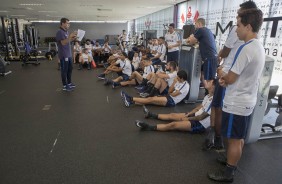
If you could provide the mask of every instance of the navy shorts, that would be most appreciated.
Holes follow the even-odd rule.
[[[190,121],[191,125],[191,133],[201,133],[205,132],[206,129],[205,128],[199,121]]]
[[[167,95],[169,91],[169,87],[167,86],[160,95]]]
[[[166,96],[167,100],[166,107],[174,107],[175,106],[175,102],[174,101],[171,97],[172,96],[167,95],[169,96]]]
[[[225,94],[225,92],[226,88],[219,85],[218,79],[216,79],[215,81],[216,85],[215,83],[215,89],[212,102],[211,106],[214,107],[218,108],[221,107],[222,109],[223,105],[223,101]]]
[[[251,115],[247,116],[242,116],[228,113],[223,111],[222,114],[222,123],[221,132],[223,137],[235,139],[245,139],[247,132],[248,127]]]
[[[126,74],[122,74],[121,76],[123,79],[123,81],[128,81],[129,80],[129,76]]]
[[[205,59],[203,65],[204,79],[207,80],[211,80],[215,78],[217,67],[217,62],[218,62],[216,57],[212,58],[209,58]]]
[[[167,55],[167,61],[169,62],[170,61],[174,61],[178,63],[179,55],[179,51],[174,51],[172,52],[168,52]]]

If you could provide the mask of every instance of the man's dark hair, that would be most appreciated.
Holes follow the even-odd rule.
[[[259,9],[247,9],[240,12],[238,12],[238,17],[241,18],[241,22],[244,26],[248,26],[246,25],[250,24],[253,30],[252,31],[256,33],[258,32],[263,22],[263,14],[261,10]]]
[[[60,22],[61,26],[62,24],[67,22],[68,21],[70,20],[66,18],[61,18]]]
[[[175,28],[175,24],[173,23],[169,24],[170,27]]]
[[[165,40],[165,38],[163,37],[159,37],[159,39]]]
[[[128,54],[127,56],[126,52],[122,52],[122,55],[126,58],[128,58]]]
[[[175,71],[177,67],[177,63],[174,61],[169,61],[168,63]]]
[[[241,9],[248,9],[257,8],[256,3],[252,1],[247,1],[239,5]]]
[[[179,70],[181,71],[178,71],[177,75],[180,79],[187,80],[187,73],[183,70]]]

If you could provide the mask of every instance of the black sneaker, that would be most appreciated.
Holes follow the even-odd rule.
[[[102,73],[102,74],[97,75],[98,78],[102,80],[106,79],[105,78],[105,74]]]
[[[148,124],[144,122],[139,120],[135,120],[135,125],[143,130],[147,129],[149,126]]]
[[[223,140],[221,136],[216,136],[214,140],[214,146],[216,150],[223,150],[224,148]]]
[[[208,178],[215,181],[224,182],[233,182],[233,176],[230,177],[226,176],[225,172],[223,171],[218,171],[214,172],[208,173]]]
[[[145,105],[143,105],[143,110],[145,118],[149,118],[150,116],[150,114],[148,113],[150,113],[148,109],[147,109]]]
[[[214,130],[210,127],[205,131],[207,131],[206,134],[205,142],[203,144],[203,148],[201,149],[206,150],[210,150],[214,148],[215,147],[214,144],[214,140],[215,134]]]
[[[217,162],[218,162],[223,165],[226,165],[227,164],[227,160],[226,153],[219,153],[218,157],[216,158]]]
[[[108,85],[112,83],[112,81],[106,78],[104,80],[104,85]]]

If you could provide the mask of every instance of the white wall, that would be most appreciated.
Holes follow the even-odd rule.
[[[78,30],[76,29],[81,29],[86,31],[85,38],[94,39],[104,39],[106,34],[107,35],[117,35],[121,34],[122,30],[127,30],[127,23],[71,23],[70,30],[71,31]],[[39,36],[43,41],[45,37],[55,37],[56,33],[59,28],[60,24],[58,23],[33,23],[38,30],[38,31]]]

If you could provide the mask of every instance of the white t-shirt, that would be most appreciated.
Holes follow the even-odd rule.
[[[119,59],[120,68],[122,68],[122,73],[127,75],[130,76],[131,76],[132,70],[131,64],[130,60],[126,58],[124,61],[120,60]]]
[[[82,57],[84,62],[89,62],[89,54],[82,53]]]
[[[231,50],[228,56],[228,57],[225,58],[223,63],[222,66],[223,67],[222,69],[224,73],[228,73],[229,70],[231,66],[235,56],[237,50],[240,45],[244,44],[244,41],[240,40],[239,39],[236,32],[237,26],[233,26],[229,33],[228,37],[224,45],[228,48],[232,49]]]
[[[257,94],[259,83],[259,79],[261,76],[265,61],[265,54],[264,49],[261,43],[256,39],[252,39],[238,48],[234,59],[234,64],[230,70],[239,76],[233,84],[227,86],[223,103],[223,111],[225,112],[243,116],[247,116],[251,114],[253,110],[257,100]],[[236,54],[238,57],[236,58]]]
[[[111,48],[108,44],[106,48],[105,45],[101,48],[103,49],[105,53],[110,53],[111,52]]]
[[[145,78],[152,72],[155,72],[155,70],[153,66],[151,65],[147,66],[144,67],[144,72],[142,77]]]
[[[132,64],[133,65],[135,70],[137,70],[139,67],[140,62],[140,58],[137,56],[138,57],[133,57]]]
[[[171,45],[177,44],[178,41],[180,41],[180,37],[178,33],[175,31],[171,34],[168,32],[167,34],[166,32],[165,39],[167,43],[169,47]],[[179,47],[174,47],[170,49],[168,49],[168,52],[172,52],[180,50],[179,49]]]
[[[182,101],[187,95],[188,94],[190,85],[188,85],[190,84],[186,81],[182,83],[178,82],[175,85],[175,87],[174,92],[178,90],[179,90],[181,94],[178,95],[174,97],[173,96],[169,96],[174,100],[175,105],[176,104]]]
[[[93,48],[93,50],[101,49],[102,48],[99,44],[98,46],[94,45]]]
[[[214,96],[206,95],[203,100],[202,104],[202,108],[198,110],[195,114],[195,116],[199,116],[200,115],[204,112],[208,113],[210,116],[211,112],[211,104],[213,97]],[[209,116],[204,119],[199,121],[205,128],[208,128],[210,125],[210,118]]]
[[[157,53],[162,55],[160,57],[159,59],[162,61],[164,61],[164,58],[166,54],[166,47],[163,43],[162,45],[159,45]]]
[[[92,44],[87,45],[89,44],[85,44],[85,48],[89,50],[88,51],[89,56],[93,57],[92,56],[92,52],[93,46]]]
[[[80,53],[82,51],[82,47],[80,45],[76,46],[78,45],[74,45],[74,52],[76,53]]]
[[[169,78],[165,80],[167,81],[169,87],[172,85],[174,80],[177,76],[177,71],[173,71],[175,72],[169,73],[166,74],[170,77]]]

